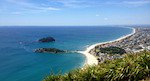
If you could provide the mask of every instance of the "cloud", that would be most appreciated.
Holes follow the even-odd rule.
[[[49,0],[49,2],[54,2],[60,4],[64,7],[68,7],[75,8],[82,7],[80,6],[85,7],[89,5],[86,3],[90,1],[85,0]]]
[[[61,10],[58,8],[53,7],[49,6],[46,6],[42,5],[29,2],[28,2],[25,0],[7,0],[7,2],[13,4],[13,7],[15,4],[15,8],[18,9],[29,11],[40,11],[38,12],[45,11],[50,11]]]
[[[97,17],[101,15],[97,14],[94,16],[98,16]]]
[[[111,5],[122,6],[129,6],[136,7],[143,6],[149,4],[150,4],[150,0],[137,0],[135,1],[131,0],[129,1],[125,0],[127,1],[114,2],[107,2],[103,4],[107,5]]]
[[[13,12],[15,14],[20,14],[17,12],[22,12],[20,13],[26,12],[31,13],[36,12],[36,13],[40,12],[55,11],[67,8],[83,8],[92,7],[109,6],[117,6],[134,7],[138,7],[150,4],[150,0],[120,0],[122,1],[118,0],[112,0],[114,1],[108,0],[110,1],[106,0],[41,0],[41,2],[35,2],[35,0],[4,0],[0,0],[0,10],[3,11],[8,11],[6,10]],[[98,14],[95,16],[99,16]]]
[[[125,1],[121,3],[124,4],[135,6],[141,6],[145,5],[150,4],[150,0],[141,0],[137,1]]]
[[[48,0],[51,2],[61,3],[63,6],[68,7],[74,7],[72,8],[77,7],[91,7],[104,6],[108,5],[109,6],[113,6],[111,5],[116,6],[132,6],[136,7],[145,5],[150,4],[150,0],[123,0],[119,1],[117,0],[109,1],[105,0],[107,1],[103,0],[105,1],[97,0]]]
[[[23,14],[20,12],[11,12],[11,14],[18,15]]]
[[[43,8],[43,10],[60,10],[60,9],[52,7],[47,7]]]
[[[104,20],[108,20],[108,18],[104,18]]]

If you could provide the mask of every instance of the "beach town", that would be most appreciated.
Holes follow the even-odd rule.
[[[124,55],[116,54],[111,55],[113,54],[111,54],[103,53],[99,51],[96,50],[99,50],[101,48],[114,47],[118,47],[124,49],[126,53],[134,53],[139,52],[145,50],[150,50],[150,28],[146,28],[139,27],[135,28],[131,28],[133,29],[132,33],[117,39],[116,40],[107,42],[99,43],[92,45],[89,47],[88,47],[86,51],[82,52],[79,52],[85,55],[87,59],[86,64],[91,65],[97,64],[96,65],[99,63],[101,63],[108,59],[110,60],[120,58],[124,57],[122,56]]]

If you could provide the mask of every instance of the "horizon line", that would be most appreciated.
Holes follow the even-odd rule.
[[[115,24],[117,25],[0,25],[0,27],[5,27],[12,26],[10,27],[14,26],[18,26],[16,27],[23,26],[21,27],[25,26],[23,27],[32,26],[38,26],[36,27],[41,26],[45,26],[43,27],[52,26],[56,26],[54,27],[61,26],[135,26],[140,25],[138,26],[142,25],[142,26],[146,25],[144,26],[148,25],[146,26],[150,25],[150,24],[129,24],[119,25]]]

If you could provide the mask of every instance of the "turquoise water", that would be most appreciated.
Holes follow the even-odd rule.
[[[126,35],[132,32],[132,29],[127,28],[113,27],[103,27],[105,26],[97,27],[88,26],[78,27],[80,26],[72,27],[44,27],[40,26],[36,27],[31,26],[25,27],[16,27],[12,26],[14,27],[0,27],[0,81],[40,81],[47,75],[51,73],[51,72],[56,73],[60,72],[65,73],[75,68],[83,67],[81,66],[85,63],[85,58],[86,57],[81,54],[76,53],[68,54],[42,54],[34,53],[33,50],[37,48],[48,47],[53,47],[66,50],[85,50],[87,46],[100,42],[103,42],[113,40],[118,38],[124,35]],[[51,36],[55,38],[57,42],[49,43],[40,43],[36,41],[41,38]]]

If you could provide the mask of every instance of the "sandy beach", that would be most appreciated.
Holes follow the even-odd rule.
[[[77,51],[80,53],[85,55],[86,56],[86,60],[85,65],[97,65],[98,63],[98,62],[97,58],[93,55],[89,53],[90,51],[91,50],[97,46],[101,45],[102,44],[115,42],[126,38],[134,34],[135,32],[135,28],[130,28],[133,30],[132,33],[129,34],[121,37],[115,40],[110,41],[106,42],[97,43],[90,46],[84,51]],[[129,28],[131,27],[127,27],[125,28]]]

